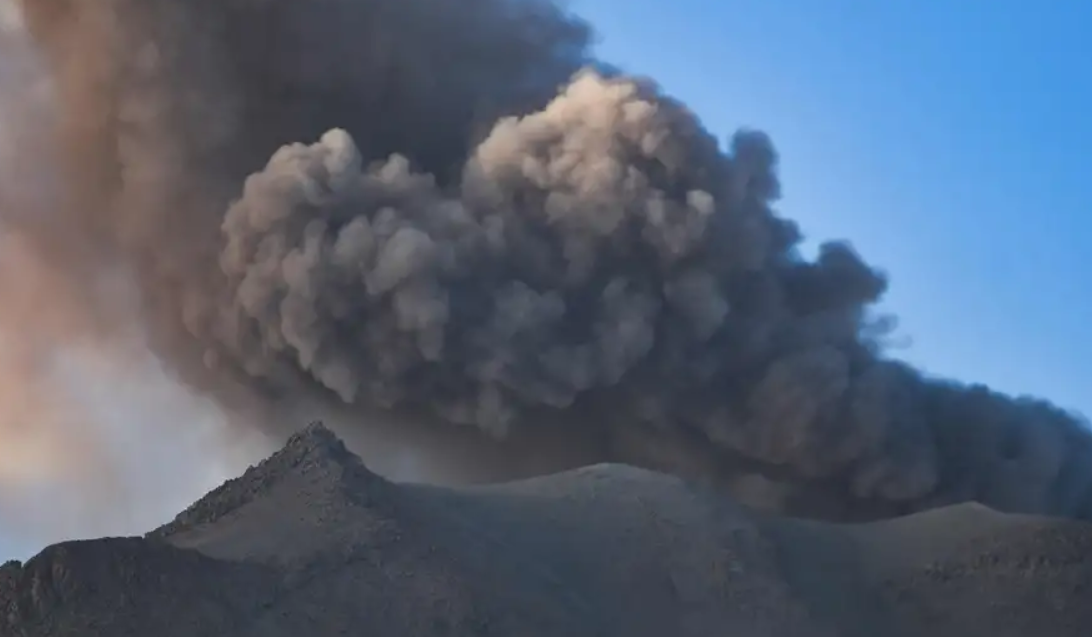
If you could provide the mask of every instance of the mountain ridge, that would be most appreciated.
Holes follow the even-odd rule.
[[[724,632],[775,637],[965,636],[1085,635],[1092,624],[1092,609],[1083,601],[1092,585],[1092,524],[1002,513],[975,504],[961,505],[881,522],[846,525],[783,518],[760,513],[683,479],[622,465],[598,465],[510,483],[454,488],[393,483],[370,471],[332,432],[316,422],[293,436],[282,450],[195,502],[172,521],[141,537],[86,540],[50,546],[27,562],[0,567],[0,634],[18,637],[162,635],[167,637],[214,634],[232,637],[326,636],[357,632],[386,635],[695,636]]]

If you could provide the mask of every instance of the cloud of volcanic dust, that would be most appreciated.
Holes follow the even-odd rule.
[[[68,197],[43,214],[3,219],[64,282],[83,292],[88,278],[119,269],[135,281],[142,325],[156,354],[190,386],[229,406],[324,404],[364,430],[410,439],[423,429],[491,448],[525,441],[500,474],[515,475],[540,461],[623,461],[712,481],[748,500],[801,514],[848,518],[889,515],[972,498],[1003,509],[1092,517],[1092,439],[1083,421],[1046,403],[938,381],[882,355],[882,322],[869,311],[886,290],[886,279],[845,243],[828,243],[812,261],[798,253],[799,231],[772,208],[779,194],[776,151],[764,133],[743,129],[723,148],[690,111],[647,80],[627,77],[590,56],[588,27],[553,4],[534,0],[99,0],[22,0],[24,16],[55,87],[62,144],[57,177]],[[84,293],[70,302],[102,304]]]
[[[119,270],[99,263],[94,276],[73,276],[73,261],[58,259],[56,249],[76,250],[79,237],[43,234],[44,229],[61,222],[63,184],[51,139],[56,115],[50,84],[10,4],[0,1],[0,554],[0,558],[21,554],[49,542],[87,534],[117,534],[157,523],[191,499],[194,490],[210,486],[236,468],[215,429],[222,416],[209,400],[191,395],[165,372],[144,347],[131,292],[120,284]]]

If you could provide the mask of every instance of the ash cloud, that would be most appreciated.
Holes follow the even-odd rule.
[[[57,111],[54,87],[9,1],[0,0],[0,551],[5,557],[26,556],[37,546],[74,537],[123,534],[160,523],[200,492],[235,472],[241,462],[261,456],[265,449],[255,435],[236,442],[222,433],[220,410],[207,398],[193,396],[148,354],[125,268],[93,257],[80,234],[64,229],[73,215],[65,203],[67,182],[60,173],[55,134]]]
[[[1001,509],[1092,517],[1092,441],[1084,421],[1043,401],[935,380],[883,355],[883,319],[872,312],[888,281],[845,243],[828,243],[813,261],[799,255],[800,231],[773,208],[779,194],[776,150],[761,131],[739,130],[723,148],[694,114],[647,79],[626,76],[590,55],[591,28],[551,3],[531,0],[191,0],[22,0],[24,15],[56,85],[61,119],[63,181],[73,196],[32,221],[11,219],[74,283],[110,267],[133,275],[153,348],[188,384],[227,405],[275,412],[280,405],[322,400],[340,415],[385,412],[384,435],[426,430],[479,439],[479,449],[544,435],[556,444],[540,453],[558,464],[591,458],[646,465],[714,482],[756,503],[801,514],[843,518],[877,517],[974,498]],[[518,456],[531,466],[537,447],[524,444]]]

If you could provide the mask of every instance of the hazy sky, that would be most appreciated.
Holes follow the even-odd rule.
[[[653,76],[694,108],[713,131],[724,136],[742,124],[768,130],[782,154],[784,199],[779,207],[813,238],[850,238],[867,260],[883,266],[893,278],[888,307],[901,317],[900,333],[914,340],[901,356],[945,376],[985,382],[1010,392],[1040,394],[1064,406],[1092,415],[1092,338],[1092,272],[1080,256],[1092,242],[1092,184],[1085,157],[1092,143],[1092,43],[1085,43],[1092,5],[1082,0],[1055,0],[1039,3],[1016,0],[671,0],[610,0],[573,0],[573,7],[600,29],[604,58],[620,61],[628,70]]]
[[[602,34],[602,56],[635,72],[651,75],[693,107],[713,131],[725,136],[741,124],[768,130],[781,150],[785,197],[781,211],[800,222],[810,238],[850,238],[867,259],[886,268],[893,278],[888,306],[902,318],[901,333],[914,341],[900,355],[934,372],[966,380],[979,380],[1010,392],[1039,394],[1069,408],[1092,414],[1092,397],[1081,390],[1092,385],[1092,344],[1080,330],[1092,322],[1091,276],[1078,260],[1078,250],[1092,240],[1092,184],[1077,153],[1092,146],[1092,69],[1087,65],[1092,45],[1081,45],[1082,26],[1092,23],[1092,5],[1081,0],[1055,0],[1040,5],[1012,0],[750,0],[570,0],[575,9],[590,19]],[[5,540],[0,520],[0,560],[36,547]],[[150,403],[136,412],[155,413]]]

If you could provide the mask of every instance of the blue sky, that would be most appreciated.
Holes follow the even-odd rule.
[[[885,268],[893,281],[885,307],[900,316],[900,332],[913,343],[897,354],[939,375],[987,383],[1004,391],[1042,395],[1065,407],[1092,415],[1092,338],[1092,273],[1079,256],[1092,241],[1092,181],[1086,156],[1092,137],[1092,44],[1081,44],[1092,21],[1092,2],[1064,0],[1037,3],[1012,0],[573,0],[570,6],[598,27],[602,57],[660,81],[666,90],[688,103],[722,139],[742,124],[770,132],[781,154],[784,195],[779,210],[800,222],[810,239],[849,238],[868,261]]]

